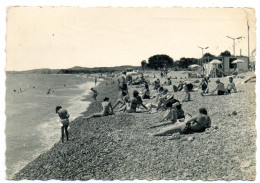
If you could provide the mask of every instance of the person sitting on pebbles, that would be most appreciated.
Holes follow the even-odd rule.
[[[229,77],[229,81],[228,85],[226,89],[226,93],[229,94],[231,94],[231,92],[233,89],[236,94],[237,90],[234,81],[233,83],[233,78],[231,77]]]
[[[141,106],[147,110],[148,111],[149,111],[147,107],[144,105],[142,100],[140,96],[139,97],[139,92],[136,90],[134,90],[133,93],[133,99],[131,99],[131,101],[127,106],[126,104],[125,110],[126,112],[131,113],[135,113],[137,112],[137,108],[140,106]]]
[[[151,98],[150,94],[149,85],[147,84],[145,84],[145,88],[143,94],[142,95],[142,99],[150,99]]]
[[[219,81],[221,80],[219,79],[217,79],[216,82],[217,85],[215,89],[208,94],[201,93],[202,96],[208,96],[212,95],[215,91],[217,91],[217,95],[225,95],[226,91],[226,90],[223,83]]]
[[[209,117],[206,109],[204,108],[200,108],[199,111],[199,115],[193,117],[185,122],[177,124],[175,124],[169,127],[167,127],[162,130],[158,132],[150,134],[153,136],[163,136],[170,135],[174,133],[188,134],[191,133],[198,132],[202,132],[206,129],[211,127],[211,121],[210,117]]]
[[[171,124],[175,124],[177,122],[177,118],[178,120],[176,105],[177,107],[178,103],[173,104],[171,103],[167,103],[166,107],[167,107],[166,113],[165,114],[162,119],[161,119],[159,124],[156,124],[149,128],[153,128],[166,125]],[[166,120],[166,122],[162,123],[162,122]]]
[[[111,100],[107,97],[106,96],[103,100],[102,105],[103,109],[102,112],[98,113],[95,113],[87,117],[83,117],[83,119],[87,119],[87,120],[91,118],[98,117],[106,116],[114,114],[113,113],[113,108],[109,100]]]
[[[117,106],[118,104],[122,104],[119,108],[118,112],[121,111],[123,110],[121,109],[125,109],[123,108],[127,106],[126,105],[130,102],[130,98],[124,90],[122,93],[122,100],[120,99],[119,98],[113,107],[113,111]]]

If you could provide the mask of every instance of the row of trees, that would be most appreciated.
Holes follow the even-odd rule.
[[[199,64],[201,60],[203,60],[207,59],[211,60],[216,57],[216,56],[209,53],[205,53],[202,58],[203,59],[192,58],[188,58],[182,57],[181,59],[174,62],[174,61],[170,56],[162,54],[160,55],[155,55],[149,58],[148,61],[144,60],[141,63],[142,69],[146,69],[146,68],[158,70],[156,69],[162,69],[166,67],[169,68],[182,69],[186,69],[190,66],[189,65],[195,64]],[[219,56],[223,57],[224,56],[231,56],[230,52],[226,50],[227,51],[221,52]]]

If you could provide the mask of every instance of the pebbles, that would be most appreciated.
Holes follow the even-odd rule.
[[[208,111],[211,117],[213,127],[205,132],[186,135],[175,134],[171,136],[161,137],[153,137],[146,134],[155,132],[164,127],[150,129],[149,127],[158,122],[160,118],[160,113],[149,114],[145,113],[133,114],[120,114],[97,118],[86,121],[79,118],[71,124],[71,138],[73,141],[63,143],[58,142],[47,152],[41,155],[15,175],[15,179],[44,180],[56,179],[65,180],[88,180],[92,179],[105,180],[130,180],[139,179],[156,180],[160,179],[171,180],[253,180],[255,177],[255,143],[256,135],[254,121],[249,121],[256,119],[253,113],[255,109],[249,110],[248,104],[255,106],[255,98],[251,98],[246,96],[255,96],[253,84],[249,83],[242,86],[236,86],[246,91],[225,96],[200,97],[199,92],[191,92],[193,101],[183,104],[183,110],[195,115],[200,107],[205,107]],[[100,92],[99,96],[107,96],[111,99],[113,104],[116,100],[118,91],[115,85],[106,85],[104,81],[96,88]],[[85,116],[101,110],[102,105],[98,102],[91,104]],[[178,100],[183,98],[183,92],[176,92],[175,96]],[[211,82],[209,87],[213,87],[214,82]],[[129,94],[134,89],[131,85]]]

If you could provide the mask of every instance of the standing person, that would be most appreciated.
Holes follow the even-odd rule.
[[[191,98],[190,100],[191,96],[190,93],[186,84],[184,84],[183,87],[184,93],[185,91],[185,96],[183,100],[185,102],[187,102],[191,100]]]
[[[233,83],[233,79],[231,76],[229,79],[229,83],[226,90],[227,94],[230,94],[233,89],[236,94],[237,90],[234,81]]]
[[[83,119],[87,119],[87,120],[91,118],[98,117],[106,116],[114,114],[113,113],[113,108],[109,100],[111,100],[107,97],[106,96],[103,100],[102,105],[103,109],[102,112],[98,113],[95,113],[87,117],[83,117]]]
[[[95,76],[95,87],[97,83],[97,76]]]
[[[96,103],[97,101],[97,99],[96,99],[99,93],[94,89],[92,87],[91,90],[93,93],[92,97],[95,101]]]
[[[69,116],[70,116],[67,111],[68,110],[62,109],[62,107],[61,106],[57,106],[56,108],[56,112],[60,118],[62,126],[61,127],[61,139],[63,144],[64,140],[64,130],[65,132],[67,141],[69,141],[69,135],[68,131],[69,121]]]
[[[203,94],[208,93],[208,80],[206,78],[202,78],[202,80],[200,84],[200,85],[202,89]]]
[[[50,94],[51,90],[52,89],[48,89],[47,94],[47,95]]]
[[[169,77],[167,80],[167,85],[171,85],[172,83],[171,79]]]
[[[125,91],[128,95],[128,89],[126,81],[126,71],[123,71],[121,75],[119,76],[118,81],[119,88],[122,92]]]

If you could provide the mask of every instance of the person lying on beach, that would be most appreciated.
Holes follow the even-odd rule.
[[[149,111],[147,107],[144,105],[142,100],[140,96],[139,97],[139,92],[136,90],[134,90],[133,93],[133,99],[131,99],[131,103],[130,101],[129,105],[126,105],[125,111],[129,113],[135,113],[137,112],[137,108],[140,106],[141,106],[147,110],[148,111]]]
[[[208,96],[212,95],[215,91],[217,91],[217,95],[225,95],[226,91],[226,90],[223,83],[219,81],[221,80],[219,79],[217,79],[216,82],[217,85],[215,89],[208,94],[205,94],[201,93],[202,96]]]
[[[122,108],[123,110],[124,106],[125,108],[127,104],[128,103],[130,102],[130,98],[124,90],[122,93],[122,99],[118,99],[113,107],[113,111],[117,106],[118,104],[122,104],[119,108],[118,112],[119,110],[120,112]]]
[[[230,94],[233,89],[236,94],[237,90],[234,81],[233,83],[233,79],[231,76],[229,79],[228,87],[227,85],[226,92],[228,94]]]
[[[68,110],[62,109],[62,107],[61,106],[57,106],[56,108],[56,112],[60,118],[62,126],[61,127],[61,139],[63,144],[64,140],[64,130],[65,132],[67,141],[69,141],[69,135],[68,131],[69,121],[69,116],[70,116],[67,111]]]
[[[167,127],[158,132],[151,134],[153,136],[163,136],[170,135],[174,133],[188,134],[190,133],[197,132],[201,132],[205,131],[206,128],[210,128],[211,126],[211,120],[207,113],[207,110],[204,108],[200,108],[199,111],[199,115],[195,116],[183,123],[176,124],[169,127]]]
[[[95,113],[87,117],[83,117],[83,119],[87,119],[87,120],[91,118],[98,117],[106,116],[114,114],[113,113],[113,108],[110,102],[108,97],[105,97],[103,100],[102,105],[103,109],[102,112],[98,113]]]
[[[96,103],[97,101],[97,99],[96,99],[99,93],[94,89],[92,88],[90,89],[93,93],[92,97],[95,101]]]

